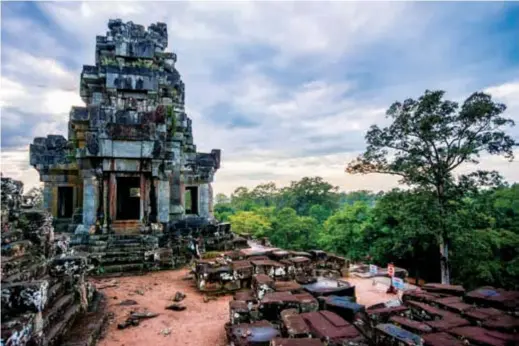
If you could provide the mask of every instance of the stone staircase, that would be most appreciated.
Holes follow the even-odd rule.
[[[71,223],[72,222],[72,218],[57,219],[58,218],[54,219],[53,220],[54,233],[64,233],[69,231],[69,226]]]
[[[151,235],[128,235],[130,234],[90,235],[74,235],[71,245],[75,250],[88,253],[89,262],[96,267],[96,272],[92,273],[97,275],[125,272],[141,272],[154,269],[155,260],[154,255],[158,248],[158,237]]]
[[[73,213],[71,221],[68,226],[68,232],[73,234],[77,226],[78,225],[82,223],[83,216],[83,212],[82,208],[76,208]]]

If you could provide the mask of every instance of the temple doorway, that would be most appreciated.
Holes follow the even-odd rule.
[[[185,188],[185,195],[184,199],[185,203],[185,213],[188,215],[196,215],[199,213],[198,206],[198,187],[196,186],[189,186]]]
[[[140,200],[141,202],[140,193],[141,195],[140,186],[140,177],[117,177],[117,209],[116,220],[140,220]]]

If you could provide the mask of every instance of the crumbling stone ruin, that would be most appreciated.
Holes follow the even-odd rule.
[[[2,203],[1,208],[2,244],[1,283],[1,345],[70,345],[88,335],[95,341],[100,332],[104,319],[104,310],[97,308],[104,303],[103,297],[96,292],[94,287],[86,281],[87,262],[85,257],[70,255],[62,242],[55,241],[51,215],[44,211],[29,209],[21,209],[23,186],[21,182],[2,177],[1,182]],[[70,332],[75,322],[80,321],[90,323],[74,336]]]
[[[241,250],[237,253],[228,253],[213,262],[199,261],[195,271],[198,287],[203,291],[225,290],[234,292],[234,298],[229,304],[229,321],[224,328],[230,345],[287,345],[328,345],[335,346],[352,345],[405,345],[454,346],[471,345],[502,346],[519,344],[519,293],[490,287],[483,287],[467,293],[462,286],[435,284],[427,284],[420,289],[405,290],[401,298],[367,307],[357,303],[355,287],[343,279],[320,276],[327,270],[346,266],[344,259],[318,251],[308,253],[294,252],[271,248]],[[406,277],[405,270],[398,270],[399,277]],[[299,261],[303,256],[307,261]]]
[[[220,165],[220,150],[215,149],[208,153],[197,152],[193,141],[192,122],[185,112],[185,86],[175,66],[177,55],[166,51],[168,38],[166,23],[151,24],[147,29],[131,22],[125,23],[118,19],[109,21],[106,36],[96,36],[95,65],[85,65],[81,74],[80,94],[87,107],[71,107],[68,138],[58,135],[35,138],[30,147],[30,163],[37,169],[44,184],[44,207],[56,218],[79,224],[76,231],[88,233],[92,227],[107,233],[130,233],[151,228],[153,224],[164,224],[190,216],[212,217],[212,195],[211,182]]]
[[[74,233],[70,243],[76,250],[91,253],[90,258],[101,273],[133,270],[145,270],[182,265],[205,249],[228,249],[233,245],[233,236],[228,225],[220,225],[214,220],[211,183],[220,165],[220,150],[214,149],[209,153],[197,152],[192,133],[192,122],[185,112],[185,86],[175,66],[177,54],[166,51],[168,38],[166,23],[158,23],[145,27],[118,19],[109,21],[106,35],[96,37],[95,65],[84,65],[80,80],[80,93],[86,107],[72,107],[69,118],[68,137],[53,135],[35,138],[30,147],[30,163],[38,170],[43,186],[43,206],[54,218],[56,231]]]
[[[346,259],[318,250],[313,250],[309,252],[287,251],[276,248],[262,246],[251,243],[254,247],[224,252],[221,256],[211,259],[205,259],[197,260],[193,271],[197,287],[201,292],[212,293],[230,292],[242,289],[255,289],[257,295],[261,298],[265,293],[273,291],[275,287],[299,287],[299,284],[308,284],[317,290],[331,282],[336,285],[347,273],[349,263]],[[320,278],[316,283],[316,277]]]

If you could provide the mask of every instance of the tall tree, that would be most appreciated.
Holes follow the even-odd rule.
[[[254,200],[256,204],[263,206],[268,207],[276,205],[278,194],[278,190],[274,182],[267,183],[258,185],[251,191],[251,195]]]
[[[499,176],[497,172],[477,171],[455,178],[454,170],[464,163],[478,164],[480,154],[484,152],[505,157],[512,160],[515,141],[503,131],[503,127],[515,125],[513,120],[501,117],[506,108],[505,104],[495,103],[489,94],[477,92],[468,97],[460,107],[457,103],[443,99],[444,91],[427,91],[417,100],[409,99],[393,103],[385,114],[393,121],[388,127],[380,128],[376,125],[371,126],[365,137],[368,145],[364,153],[348,164],[346,171],[350,173],[380,173],[401,176],[401,183],[434,191],[436,198],[436,207],[440,217],[436,237],[441,256],[442,283],[450,283],[448,255],[450,242],[448,214],[453,212],[451,200],[459,199],[468,188],[495,183]]]
[[[311,207],[314,205],[320,205],[327,209],[334,210],[338,209],[339,200],[338,187],[332,185],[325,181],[320,177],[305,177],[298,181],[292,181],[290,186],[286,187],[281,190],[281,199],[284,206],[293,208],[300,215],[308,215]]]
[[[239,187],[234,190],[234,191],[231,196],[231,202],[233,206],[240,210],[249,211],[253,209],[254,209],[254,202],[252,198],[251,191],[246,187]]]
[[[226,195],[222,193],[218,193],[215,198],[215,204],[225,204],[230,203],[231,199]]]

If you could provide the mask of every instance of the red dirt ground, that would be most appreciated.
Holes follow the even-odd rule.
[[[119,286],[102,289],[109,301],[109,310],[115,314],[115,320],[110,324],[106,337],[97,344],[101,346],[139,346],[143,345],[154,346],[177,346],[181,345],[204,346],[222,346],[226,345],[224,325],[229,319],[228,303],[232,296],[226,296],[204,303],[202,294],[197,292],[192,280],[183,280],[188,273],[187,269],[172,271],[163,271],[140,276],[125,277],[99,280],[97,286],[116,281]],[[117,330],[117,324],[123,322],[132,310],[155,312],[161,314],[157,317],[141,321],[140,325],[122,330]],[[177,291],[183,292],[187,296],[181,303],[188,308],[183,311],[175,311],[165,310],[165,307],[173,303],[172,299]],[[139,304],[132,306],[121,306],[117,304],[126,299],[135,300]],[[168,328],[172,331],[168,336],[160,333]],[[139,289],[140,293],[136,293]]]
[[[228,303],[233,297],[229,295],[219,297],[204,304],[203,296],[196,289],[192,280],[183,280],[188,273],[187,269],[172,271],[164,271],[138,276],[105,279],[93,281],[99,287],[111,283],[117,282],[117,287],[110,287],[102,289],[109,301],[109,311],[115,313],[115,318],[109,326],[105,338],[99,342],[99,346],[138,346],[142,345],[153,346],[226,346],[226,339],[224,325],[229,319]],[[347,280],[356,286],[357,301],[367,306],[396,298],[396,296],[386,294],[372,284],[372,279],[347,278]],[[159,313],[158,317],[142,321],[139,326],[129,327],[123,330],[117,330],[117,324],[125,320],[130,311],[147,311]],[[175,311],[165,310],[165,307],[173,303],[172,299],[177,291],[181,291],[188,296],[180,303],[188,308],[183,311]],[[126,299],[135,300],[139,304],[132,306],[121,306],[117,304]],[[170,329],[170,334],[164,336],[161,332]]]

